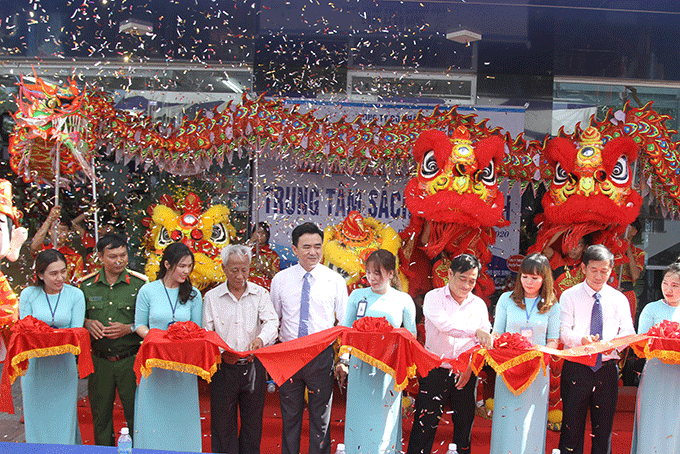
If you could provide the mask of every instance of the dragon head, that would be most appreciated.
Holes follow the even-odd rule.
[[[415,161],[418,162],[417,176],[408,182],[405,192],[407,206],[413,215],[439,222],[464,224],[472,226],[495,226],[501,218],[504,207],[503,195],[498,188],[496,178],[496,169],[503,157],[504,149],[503,139],[495,134],[475,142],[466,128],[461,126],[456,129],[451,137],[442,131],[430,130],[422,132],[416,141],[413,152]]]
[[[201,290],[226,279],[221,267],[220,250],[234,238],[237,231],[229,221],[230,210],[225,205],[214,205],[203,211],[201,200],[196,194],[190,193],[185,197],[183,207],[177,207],[172,197],[163,196],[160,203],[152,208],[151,218],[148,222],[147,264],[144,271],[151,280],[155,279],[159,268],[159,263],[164,249],[173,242],[181,242],[185,244],[194,252],[195,264],[191,277],[192,284]]]
[[[59,165],[59,173],[63,176],[72,175],[81,170],[92,177],[91,156],[94,147],[83,107],[87,98],[72,79],[66,86],[51,85],[36,76],[36,84],[25,84],[23,80],[20,84],[20,94],[17,100],[18,111],[13,115],[16,122],[14,133],[10,140],[10,163],[14,171],[28,182],[36,179],[42,182],[53,182],[57,172],[57,161]]]

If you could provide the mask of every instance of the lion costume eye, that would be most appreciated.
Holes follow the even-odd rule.
[[[221,243],[226,242],[228,238],[227,231],[225,227],[221,222],[217,224],[213,225],[211,237],[211,241],[215,243]]]
[[[164,247],[172,243],[173,242],[171,238],[167,229],[163,226],[161,226],[161,229],[157,241],[159,246]]]
[[[485,168],[480,171],[481,172],[480,177],[482,182],[486,185],[495,185],[496,183],[495,165],[493,161],[490,162]]]
[[[568,175],[558,162],[555,167],[555,172],[553,180],[554,184],[560,185],[565,184],[568,178]]]
[[[420,172],[421,176],[425,178],[430,178],[436,174],[439,170],[434,154],[434,150],[430,150],[426,152],[422,160]]]
[[[627,183],[629,179],[628,165],[626,156],[621,156],[617,161],[612,171],[611,175],[611,179],[616,183],[622,185]]]

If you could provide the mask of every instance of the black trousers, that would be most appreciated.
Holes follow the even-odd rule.
[[[569,361],[564,362],[561,379],[561,395],[563,403],[563,418],[559,444],[560,452],[571,454],[582,454],[584,449],[584,439],[587,411],[590,410],[592,431],[592,454],[611,454],[611,434],[618,396],[618,370],[615,359],[604,362],[599,370],[594,372],[587,366]]]
[[[457,443],[458,454],[470,454],[471,432],[475,414],[475,398],[476,376],[472,374],[469,381],[463,389],[459,390],[455,388],[456,376],[448,368],[437,368],[430,371],[428,375],[419,380],[419,391],[416,401],[416,410],[408,447],[407,454],[427,454],[431,453],[436,431],[443,413],[445,403],[449,402],[452,410],[451,417],[454,426],[453,443]]]
[[[228,364],[222,363],[210,382],[211,434],[212,438],[211,445],[213,453],[243,454],[259,454],[262,435],[262,426],[266,389],[266,372],[259,360],[255,359],[251,364]],[[241,427],[238,431],[238,414],[240,410]],[[254,371],[255,376],[253,385],[252,375]]]
[[[304,393],[307,388],[308,394],[309,433],[309,454],[330,454],[331,443],[330,430],[330,421],[334,382],[333,374],[334,354],[333,346],[329,346],[280,386],[279,390],[280,404],[282,416],[282,454],[298,454],[302,452],[300,448],[303,417],[305,402]]]

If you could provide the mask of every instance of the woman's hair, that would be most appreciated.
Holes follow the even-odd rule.
[[[63,253],[55,249],[47,249],[40,252],[35,259],[35,283],[34,285],[43,289],[45,285],[44,280],[40,276],[40,274],[44,274],[48,266],[55,262],[60,261],[66,265],[67,263],[66,259]]]
[[[163,279],[168,272],[175,268],[180,261],[185,257],[190,256],[192,264],[192,270],[195,262],[193,254],[189,247],[182,243],[175,242],[166,247],[160,262],[160,268],[158,274],[158,279]],[[178,297],[180,304],[185,304],[189,299],[193,299],[197,293],[193,288],[189,275],[187,279],[183,282],[179,284],[179,293]],[[166,268],[165,263],[167,261],[170,268]]]
[[[557,301],[554,292],[552,270],[547,257],[539,253],[532,253],[525,257],[520,266],[511,298],[520,308],[525,309],[525,294],[524,289],[521,283],[521,278],[523,274],[537,275],[543,278],[540,294],[541,299],[537,306],[540,313],[546,313]]]
[[[680,276],[680,257],[677,258],[675,262],[668,266],[663,272],[663,277],[664,277],[668,274],[675,274],[679,276]]]
[[[395,272],[390,283],[394,287],[400,289],[400,282],[396,273],[396,258],[390,251],[383,249],[378,249],[370,254],[366,260],[365,265],[367,270],[370,264],[374,265],[378,270],[388,272]]]

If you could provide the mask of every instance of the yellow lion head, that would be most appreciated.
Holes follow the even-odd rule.
[[[342,222],[334,226],[325,227],[323,249],[324,264],[335,270],[345,278],[349,290],[367,286],[365,279],[365,260],[372,252],[378,249],[386,249],[398,257],[398,251],[401,246],[401,239],[396,231],[391,227],[373,218],[364,218],[358,211],[351,211]],[[401,276],[402,288],[406,285],[405,279]]]
[[[185,244],[194,252],[195,264],[191,277],[191,283],[200,290],[208,288],[214,284],[222,282],[226,279],[221,266],[220,250],[236,237],[236,230],[229,221],[230,210],[225,205],[215,205],[203,211],[201,200],[196,194],[190,193],[185,197],[183,206],[177,207],[172,197],[165,196],[161,198],[161,203],[153,207],[151,219],[147,232],[149,240],[146,248],[147,262],[145,268],[145,273],[151,280],[155,280],[164,249],[173,242],[181,242]]]

